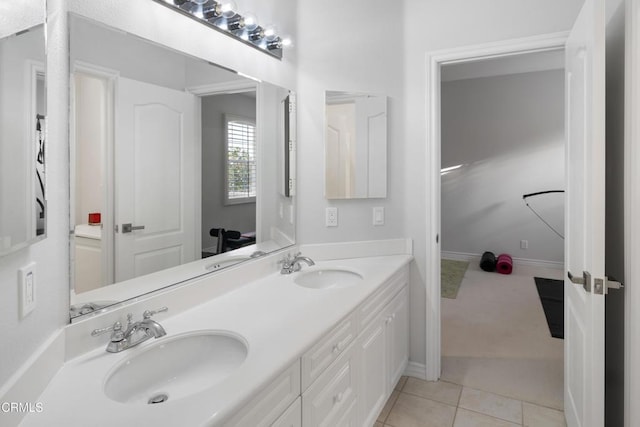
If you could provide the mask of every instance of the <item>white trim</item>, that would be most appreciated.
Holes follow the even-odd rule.
[[[258,86],[258,82],[243,80],[236,81],[231,81],[190,87],[185,90],[197,96],[204,96],[226,94],[235,94],[256,91]]]
[[[441,373],[441,324],[440,301],[440,246],[439,242],[441,201],[440,200],[440,171],[441,167],[440,154],[440,68],[442,64],[464,62],[555,49],[563,49],[568,32],[561,32],[537,36],[429,52],[426,56],[426,95],[425,99],[426,115],[426,138],[425,163],[428,171],[425,182],[425,191],[428,208],[425,216],[426,226],[426,301],[425,326],[426,380],[437,380]]]
[[[512,257],[514,263],[514,267],[518,265],[553,269],[564,270],[564,263],[562,262],[521,258]],[[481,258],[481,254],[465,253],[460,252],[442,251],[440,256],[444,259],[457,260],[473,262],[478,262]]]
[[[28,93],[28,102],[25,103],[26,108],[25,113],[25,129],[27,129],[27,140],[24,145],[25,155],[27,166],[25,169],[26,175],[25,181],[27,184],[26,211],[28,214],[28,218],[26,226],[26,241],[30,242],[37,239],[37,210],[36,196],[37,192],[36,171],[36,166],[35,162],[36,156],[35,142],[37,138],[36,132],[35,121],[37,110],[37,89],[38,75],[45,75],[45,63],[28,59],[25,63],[25,79],[26,93]],[[43,176],[45,187],[43,204],[45,204],[45,232],[43,237],[46,236],[46,222],[47,218],[46,203],[46,178]],[[45,145],[46,143],[46,120],[43,129],[45,133]]]
[[[426,365],[417,362],[409,361],[406,367],[403,375],[406,376],[413,377],[421,379],[426,379]]]
[[[638,76],[640,71],[640,28],[638,24],[640,17],[640,1],[626,1],[625,44],[626,53],[625,76],[625,141],[624,156],[625,160],[624,171],[624,203],[625,253],[624,258],[626,287],[625,291],[625,378],[625,420],[624,425],[628,427],[640,425],[640,390],[640,333],[640,291],[634,288],[640,281],[640,265],[638,261],[640,254],[640,222],[638,218],[640,214],[640,172],[637,166],[640,162],[640,123],[638,119],[640,115],[640,80]]]

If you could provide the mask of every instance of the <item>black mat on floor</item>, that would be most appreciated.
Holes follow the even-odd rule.
[[[564,339],[564,282],[561,280],[534,277],[539,296],[544,310],[547,321],[552,337]]]

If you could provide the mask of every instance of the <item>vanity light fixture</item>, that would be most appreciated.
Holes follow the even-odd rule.
[[[279,36],[276,27],[271,25],[265,26],[260,26],[256,17],[251,13],[239,14],[234,0],[153,0],[168,7],[199,22],[279,59],[282,58],[284,48],[291,45],[291,38]]]

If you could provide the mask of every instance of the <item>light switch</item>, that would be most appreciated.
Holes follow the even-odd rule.
[[[35,289],[35,263],[30,263],[30,264],[20,269],[18,273],[19,277],[18,283],[19,287],[19,309],[21,318],[26,317],[34,309],[36,304]]]
[[[376,226],[384,225],[385,221],[384,214],[384,207],[373,207],[373,225]]]

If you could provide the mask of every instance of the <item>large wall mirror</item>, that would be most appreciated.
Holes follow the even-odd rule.
[[[44,3],[40,1],[17,2],[8,0],[0,0],[0,256],[19,250],[45,237],[46,233],[45,158],[46,116],[45,57]]]
[[[387,96],[362,93],[335,91],[326,91],[325,96],[325,197],[329,199],[386,198],[387,186]]]
[[[284,141],[291,137],[289,105],[294,97],[289,90],[245,77],[230,70],[72,14],[69,18],[70,29],[71,143],[71,255],[72,263],[71,318],[94,312],[116,303],[260,256],[295,243],[294,199],[284,182],[293,160]]]

